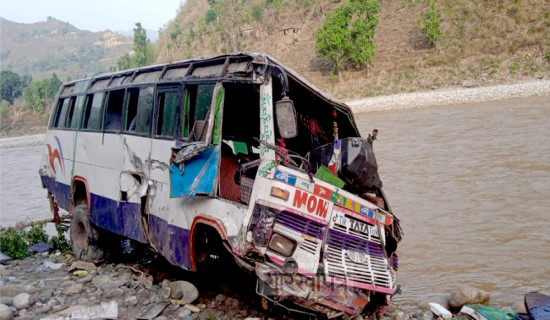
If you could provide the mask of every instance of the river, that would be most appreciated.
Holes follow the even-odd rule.
[[[394,299],[394,305],[406,309],[412,309],[429,294],[449,292],[458,284],[465,283],[490,292],[493,305],[504,307],[521,300],[525,293],[537,290],[550,292],[550,136],[550,95],[487,103],[365,113],[356,115],[358,126],[365,137],[374,127],[380,130],[378,139],[374,144],[381,177],[393,210],[401,221],[405,236],[399,247],[400,267],[397,280],[402,286],[402,294]],[[21,220],[35,220],[50,217],[46,192],[41,188],[38,172],[41,146],[0,149],[1,176],[0,183],[0,226],[12,225]]]

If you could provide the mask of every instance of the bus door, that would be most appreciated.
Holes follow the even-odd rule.
[[[193,208],[191,202],[195,194],[214,195],[217,188],[217,177],[220,155],[221,111],[223,99],[223,92],[221,84],[209,83],[211,84],[193,84],[184,86],[158,86],[157,91],[152,145],[151,149],[150,170],[151,183],[149,187],[149,235],[151,244],[171,262],[186,268],[190,268],[188,256],[188,241],[189,231],[194,215],[188,208]]]
[[[149,85],[130,88],[126,89],[122,122],[122,146],[120,150],[122,157],[120,176],[120,190],[119,219],[125,228],[124,233],[128,237],[142,242],[146,242],[147,225],[146,206],[148,190],[149,166],[149,161],[151,145],[151,127],[154,102],[154,86]]]

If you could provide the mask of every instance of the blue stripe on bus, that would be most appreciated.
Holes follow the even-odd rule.
[[[193,269],[192,268],[189,255],[189,230],[178,227],[170,224],[165,220],[152,214],[149,214],[149,228],[150,240],[153,246],[171,263],[189,270]]]
[[[144,243],[147,241],[142,227],[141,216],[141,205],[138,203],[120,202],[91,193],[90,196],[91,215],[90,219],[93,224],[101,228],[116,234]],[[57,181],[53,178],[46,176],[40,176],[43,184],[53,195],[59,207],[70,212],[70,186]]]

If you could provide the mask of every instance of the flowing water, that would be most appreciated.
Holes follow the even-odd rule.
[[[364,136],[374,128],[381,130],[374,144],[382,180],[393,210],[401,221],[405,236],[399,247],[400,267],[398,278],[404,293],[394,299],[394,304],[404,308],[414,308],[428,293],[449,292],[458,284],[465,283],[491,292],[492,304],[503,307],[521,299],[525,293],[536,290],[550,291],[550,96],[476,104],[368,113],[356,115],[358,126]],[[51,217],[45,191],[41,188],[38,172],[41,147],[0,149],[1,172],[0,189],[0,226],[8,226],[25,219],[34,220]]]
[[[536,290],[550,290],[550,96],[496,102],[359,114],[357,118],[358,126],[364,136],[374,128],[379,129],[378,139],[374,145],[382,181],[393,210],[400,219],[405,235],[398,249],[400,260],[399,281],[402,285],[403,294],[395,299],[396,305],[411,306],[429,293],[450,292],[456,285],[464,283],[490,292],[493,304],[503,307],[521,299],[525,293]]]

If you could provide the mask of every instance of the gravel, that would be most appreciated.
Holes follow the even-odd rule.
[[[533,80],[514,84],[506,84],[487,87],[470,87],[448,88],[423,92],[405,93],[386,96],[380,96],[367,98],[358,100],[348,101],[347,103],[355,113],[389,110],[396,110],[422,107],[441,106],[464,103],[480,102],[484,102],[517,98],[544,95],[550,95],[550,80]]]

